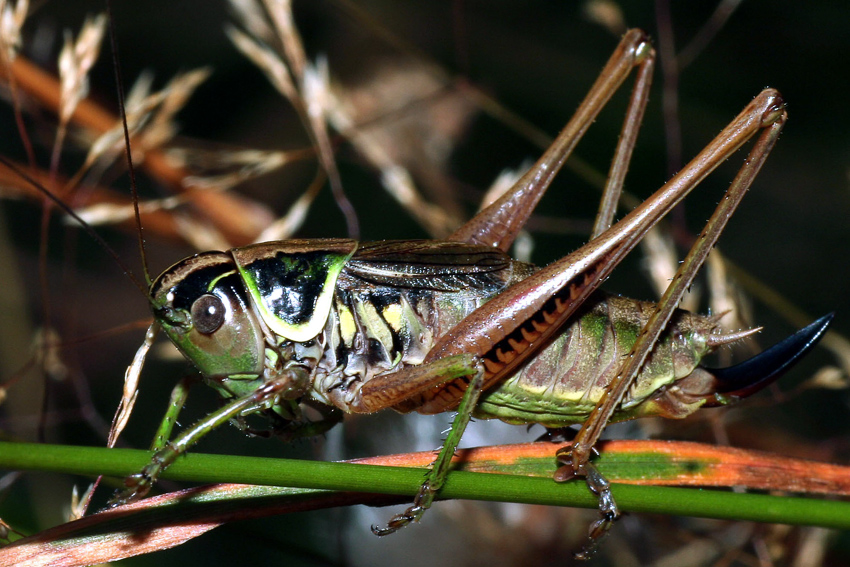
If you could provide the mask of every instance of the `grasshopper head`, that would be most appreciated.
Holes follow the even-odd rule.
[[[255,377],[262,374],[264,366],[264,333],[258,320],[232,257],[222,252],[206,252],[183,260],[164,271],[151,285],[150,294],[154,315],[175,345],[198,369],[206,378]]]

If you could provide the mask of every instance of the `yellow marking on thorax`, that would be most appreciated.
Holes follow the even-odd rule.
[[[387,305],[383,310],[382,313],[384,319],[396,333],[400,333],[402,328],[403,318],[403,310],[401,305],[396,303]]]
[[[337,311],[339,319],[339,325],[341,337],[346,347],[352,347],[356,331],[357,330],[353,315],[349,308],[341,303],[337,302]]]
[[[355,303],[355,307],[362,323],[368,335],[378,340],[387,352],[392,352],[393,342],[392,336],[389,329],[382,319],[374,305],[370,302],[366,301],[359,301]]]

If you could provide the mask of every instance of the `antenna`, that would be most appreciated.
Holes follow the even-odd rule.
[[[106,0],[106,8],[114,75],[115,79],[120,114],[122,122],[125,146],[125,155],[127,163],[134,209],[135,220],[137,228],[138,242],[145,280],[149,288],[151,279],[147,261],[144,238],[140,215],[138,194],[134,166],[132,158],[130,139],[126,117],[123,82],[118,52],[118,45],[114,25],[114,21],[111,0]],[[148,295],[146,290],[145,295]]]

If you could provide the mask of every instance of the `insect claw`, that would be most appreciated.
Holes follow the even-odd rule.
[[[390,525],[395,518],[395,517],[390,520],[390,524],[385,527],[380,527],[376,525],[372,525],[371,528],[372,533],[376,536],[381,537],[394,533],[398,528],[393,527]]]
[[[392,534],[411,523],[418,522],[426,508],[418,505],[419,495],[413,505],[402,513],[393,516],[389,521],[386,527],[381,527],[374,525],[371,526],[371,530],[374,535],[381,537]]]
[[[824,316],[758,355],[734,366],[726,368],[706,368],[714,377],[716,381],[715,394],[708,398],[703,407],[714,407],[724,405],[733,399],[746,397],[762,389],[777,379],[815,346],[826,332],[834,317],[834,312]]]
[[[137,501],[146,496],[150,489],[151,478],[144,473],[140,473],[131,475],[124,479],[125,490],[116,491],[112,498],[107,503],[107,508],[112,508]]]
[[[601,542],[608,534],[614,522],[618,517],[606,514],[603,514],[601,518],[597,520],[589,527],[588,534],[588,538],[581,550],[574,554],[575,560],[585,561],[591,559],[595,554],[598,549]]]

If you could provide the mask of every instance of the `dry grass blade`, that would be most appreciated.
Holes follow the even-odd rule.
[[[76,209],[77,215],[92,226],[123,223],[134,219],[134,212],[132,204],[100,203]],[[148,200],[139,205],[140,213],[146,214],[161,211],[167,211],[175,208],[186,202],[185,196],[174,196],[162,199]],[[67,219],[66,224],[72,225],[78,221],[71,219]]]
[[[26,19],[29,6],[28,0],[19,0],[13,4],[13,3],[7,0],[0,0],[0,47],[7,61],[11,62],[16,56],[21,47],[21,30]]]
[[[309,187],[291,206],[288,212],[267,227],[257,238],[257,242],[261,242],[287,239],[292,237],[302,226],[306,219],[307,214],[313,202],[318,195],[325,181],[325,176],[319,173],[313,182]]]
[[[117,123],[104,132],[95,140],[91,144],[79,177],[99,161],[104,162],[104,166],[116,160],[123,150],[123,138],[124,132],[122,123]],[[147,96],[138,102],[127,106],[126,118],[128,131],[132,137],[136,137],[149,120],[156,107],[161,104],[165,96],[165,92],[159,92]],[[134,157],[140,164],[144,163],[144,152],[138,151],[138,157]]]
[[[232,150],[210,151],[186,148],[172,148],[167,151],[168,158],[184,167],[193,170],[205,171],[208,173],[187,176],[185,180],[186,186],[201,189],[226,190],[246,181],[272,172],[301,157],[304,152],[265,151],[255,150]],[[223,169],[225,173],[216,172]]]
[[[260,43],[234,27],[229,25],[225,27],[226,33],[238,50],[263,71],[270,82],[280,93],[290,101],[299,101],[299,96],[286,65],[280,57],[270,48]]]
[[[42,328],[37,330],[33,344],[33,354],[36,358],[36,363],[39,368],[43,369],[44,373],[53,380],[61,381],[66,379],[69,371],[60,353],[61,338],[55,329],[49,328]]]
[[[385,190],[395,198],[397,202],[407,210],[413,212],[413,215],[432,237],[437,238],[448,236],[457,225],[455,219],[446,214],[443,209],[426,201],[416,187],[413,178],[407,169],[399,165],[389,165],[381,169],[381,182]],[[377,152],[370,152],[372,164],[379,164],[382,158],[377,158]],[[362,136],[358,136],[359,144],[365,144]],[[365,145],[360,145],[362,150]]]
[[[93,483],[88,485],[81,497],[77,485],[74,486],[72,490],[71,502],[68,515],[68,522],[72,522],[80,519],[85,516],[88,503],[95,489],[96,485]]]
[[[271,219],[271,215],[264,206],[241,197],[224,193],[193,193],[190,198],[195,208],[200,211],[223,232],[231,244],[250,243]],[[0,78],[14,83],[18,89],[39,102],[47,108],[57,112],[60,105],[60,84],[56,78],[38,68],[22,57],[17,57]],[[98,154],[107,150],[113,142],[120,123],[117,117],[89,99],[82,99],[71,117],[72,123],[85,129],[96,138],[110,132],[93,153]],[[143,168],[177,194],[184,192],[183,181],[187,173],[170,165],[160,151],[153,149],[147,153]],[[7,186],[22,194],[34,194],[14,176],[9,176]],[[136,115],[148,114],[149,106],[162,102],[165,94],[145,97],[147,101]],[[32,176],[36,179],[44,179],[43,184],[50,185],[50,179],[33,171]]]
[[[319,158],[327,175],[336,201],[346,219],[349,237],[359,238],[359,224],[356,213],[344,192],[327,126],[327,109],[329,105],[329,74],[326,59],[320,57],[314,65],[306,65],[302,79],[302,94],[305,104],[305,112],[316,142]]]
[[[584,7],[583,11],[586,18],[590,21],[606,28],[611,33],[616,36],[620,36],[624,34],[628,27],[625,22],[625,18],[622,10],[616,2],[609,0],[591,0],[584,3]]]
[[[190,215],[184,214],[176,214],[174,218],[178,231],[186,242],[190,243],[196,250],[224,250],[230,248],[230,242],[226,235],[217,230],[215,226],[209,223]]]
[[[88,187],[86,202],[94,203],[91,209],[82,206],[78,209],[84,215],[91,214],[95,220],[105,216],[104,222],[113,224],[120,221],[117,217],[125,219],[132,217],[132,205],[128,195],[123,195],[114,190],[97,185]],[[162,209],[169,208],[154,206],[144,212],[143,222],[148,230],[166,240],[177,240],[181,238],[175,227],[175,222],[170,213],[164,213]],[[37,200],[43,196],[28,184],[21,184],[20,176],[3,165],[0,165],[0,195],[9,198],[25,198]],[[47,172],[18,165],[20,169],[24,171],[33,179],[45,186],[50,182],[51,177]],[[57,176],[55,180],[60,186],[66,182],[63,177]],[[124,227],[132,229],[134,223],[128,223]]]
[[[415,58],[396,60],[378,60],[365,76],[354,80],[336,77],[331,83],[331,94],[327,108],[328,118],[335,129],[343,134],[366,161],[379,172],[385,189],[433,238],[447,236],[463,222],[463,208],[458,197],[456,183],[445,174],[454,148],[476,114],[475,104],[430,71],[431,67]],[[417,185],[417,181],[428,189],[427,199]]]
[[[137,142],[134,153],[134,159],[140,164],[144,163],[145,153],[158,149],[173,137],[178,128],[173,123],[175,114],[185,105],[192,93],[209,76],[211,69],[203,68],[176,75],[162,90],[152,93],[147,92],[151,82],[151,77],[142,77],[136,84],[127,98],[125,106],[128,131]],[[105,132],[91,144],[83,169],[91,167],[98,161],[113,161],[123,150],[123,125],[119,123]]]
[[[138,395],[140,375],[146,357],[154,342],[159,326],[153,323],[147,330],[144,341],[137,351],[131,363],[125,373],[122,395],[114,416],[107,441],[107,447],[114,447],[118,439],[126,426],[133,411]]]
[[[179,129],[174,123],[175,116],[187,103],[194,92],[203,82],[207,80],[212,72],[211,68],[205,67],[180,74],[172,78],[163,90],[163,98],[152,118],[151,123],[146,129],[141,138],[143,150],[149,150],[159,148],[165,143],[171,140]]]
[[[275,27],[277,34],[281,41],[287,59],[292,67],[294,77],[298,80],[303,80],[306,73],[307,60],[301,40],[293,21],[291,0],[264,0],[265,7]]]
[[[329,99],[327,63],[321,57],[312,65],[307,62],[301,39],[293,23],[291,3],[285,0],[269,0],[264,3],[266,13],[273,23],[277,42],[283,49],[283,58],[262,43],[270,41],[268,35],[269,25],[256,23],[262,16],[258,5],[251,6],[243,2],[231,4],[237,16],[249,30],[262,37],[251,37],[230,26],[226,26],[226,32],[237,48],[261,69],[276,89],[287,98],[300,115],[317,149],[317,153],[323,168],[326,173],[335,199],[346,220],[349,236],[356,239],[359,234],[359,225],[356,213],[344,191],[338,170],[327,126],[328,103]]]
[[[61,86],[59,115],[61,124],[65,125],[69,122],[80,101],[88,96],[89,88],[88,74],[99,55],[105,29],[106,19],[104,13],[92,18],[87,18],[78,37],[75,42],[70,33],[66,33],[64,46],[59,56],[59,70]]]
[[[261,4],[255,0],[229,0],[228,3],[233,14],[243,28],[247,30],[248,35],[256,38],[266,44],[271,44],[275,39],[275,34],[272,29]],[[231,30],[231,26],[225,26],[225,31]]]

